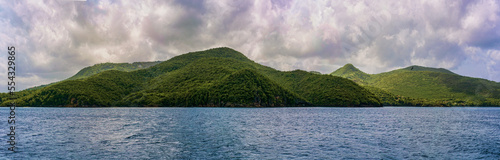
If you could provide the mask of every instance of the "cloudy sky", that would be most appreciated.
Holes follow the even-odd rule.
[[[292,70],[299,69],[329,73],[350,62],[367,73],[378,73],[413,65],[445,68],[463,75],[483,78],[500,82],[500,2],[495,0],[457,1],[421,0],[367,1],[357,0],[348,1],[300,0],[192,0],[154,1],[150,0],[132,1],[70,1],[66,0],[54,1],[10,1],[2,0],[0,4],[0,45],[5,53],[0,55],[3,77],[0,81],[0,91],[6,92],[7,70],[7,46],[15,46],[17,52],[16,67],[16,85],[21,89],[62,80],[75,74],[84,67],[105,62],[163,61],[183,53],[224,46],[234,48],[258,63],[282,70]]]

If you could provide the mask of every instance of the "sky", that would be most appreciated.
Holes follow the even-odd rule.
[[[117,63],[145,61],[164,61],[181,54],[218,47],[229,47],[241,52],[255,62],[285,71],[299,69],[309,71],[318,71],[325,74],[330,73],[350,62],[363,71],[372,74],[384,72],[413,65],[417,65],[448,69],[458,74],[500,82],[500,2],[495,0],[458,1],[454,0],[386,0],[382,1],[362,0],[337,1],[323,0],[184,0],[98,1],[88,0],[30,1],[26,0],[14,1],[0,0],[0,45],[4,53],[0,55],[0,71],[4,76],[0,80],[0,92],[7,92],[7,46],[16,46],[16,86],[18,90],[66,79],[85,67],[100,63],[111,62]]]

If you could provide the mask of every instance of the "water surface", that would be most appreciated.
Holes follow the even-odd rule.
[[[369,158],[382,159],[500,159],[500,108],[419,108],[415,107],[351,108],[328,108],[315,107],[311,108],[16,108],[16,131],[18,142],[18,152],[12,153],[7,150],[7,126],[8,108],[0,108],[0,126],[1,140],[0,157],[7,159],[225,159],[365,159]]]

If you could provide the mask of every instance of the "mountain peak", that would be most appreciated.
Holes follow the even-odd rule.
[[[331,73],[331,74],[336,73],[341,73],[356,72],[361,72],[365,74],[367,74],[363,72],[357,68],[352,64],[350,63],[345,64],[343,67],[342,67]]]
[[[347,70],[361,71],[353,65],[354,64],[348,63],[346,64],[341,68],[349,69]]]
[[[425,67],[416,65],[412,65],[412,66],[407,67],[400,70],[418,71],[426,71],[439,72],[441,73],[456,74],[448,70],[443,68],[439,68]]]
[[[350,79],[356,82],[361,82],[370,77],[370,75],[360,70],[353,65],[349,63],[331,73],[330,75],[337,76]]]
[[[214,57],[227,58],[233,58],[238,60],[249,61],[250,61],[245,55],[231,48],[227,47],[220,47],[218,48],[214,48],[202,51],[190,52],[186,54],[183,54],[172,58],[172,60],[184,59],[195,60],[193,59],[206,58]]]

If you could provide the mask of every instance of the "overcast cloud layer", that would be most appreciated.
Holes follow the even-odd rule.
[[[216,47],[225,46],[238,50],[256,62],[282,70],[292,70],[299,69],[329,73],[350,62],[367,73],[378,73],[412,65],[446,68],[463,75],[500,81],[500,3],[494,0],[462,1],[415,0],[373,1],[348,1],[344,2],[316,0],[312,1],[266,0],[194,0],[158,1],[146,0],[137,1],[0,1],[0,45],[3,49],[1,69],[4,78],[0,79],[0,91],[5,92],[7,87],[7,46],[15,46],[17,51],[17,71],[16,84],[20,89],[62,80],[71,76],[84,67],[105,62],[163,61],[180,54]]]

